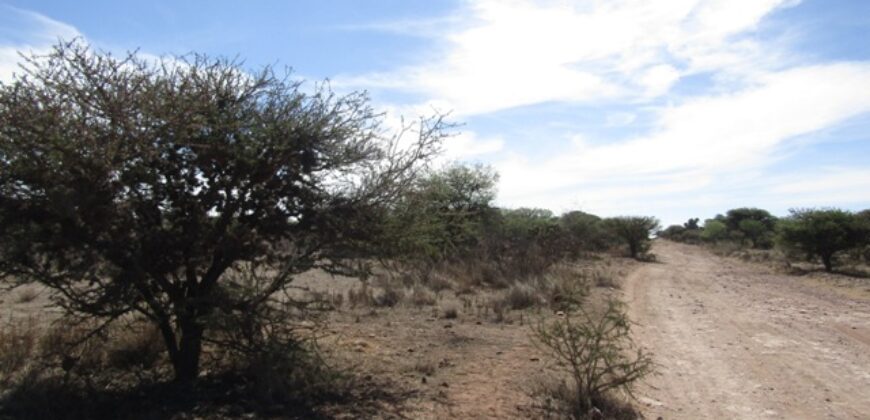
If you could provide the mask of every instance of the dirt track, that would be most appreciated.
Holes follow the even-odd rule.
[[[717,257],[698,247],[658,241],[654,249],[661,263],[643,265],[628,277],[624,288],[632,319],[639,323],[634,332],[636,340],[655,354],[660,372],[637,391],[646,418],[715,419],[735,418],[750,419],[782,418],[787,419],[870,419],[870,302],[849,298],[831,288],[811,286],[797,277],[774,273],[759,266]]]

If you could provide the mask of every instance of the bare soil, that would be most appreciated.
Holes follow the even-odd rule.
[[[870,419],[870,302],[867,298],[868,282],[841,281],[835,276],[819,273],[798,277],[779,273],[762,265],[714,256],[703,248],[658,240],[654,248],[660,263],[643,265],[628,276],[624,288],[631,318],[640,324],[634,330],[635,339],[652,351],[659,366],[658,375],[647,380],[637,393],[646,417],[670,419],[730,418],[753,419]]]

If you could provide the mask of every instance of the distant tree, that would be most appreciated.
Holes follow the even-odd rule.
[[[734,239],[743,242],[748,239],[752,242],[752,246],[758,248],[766,248],[772,245],[772,239],[776,228],[777,218],[765,210],[756,208],[736,208],[728,211],[722,220],[727,227],[730,236]]]
[[[688,230],[699,230],[700,228],[699,223],[700,219],[698,218],[691,218],[686,222],[684,223],[683,227]]]
[[[856,217],[862,227],[865,231],[870,232],[870,213],[870,209],[866,209],[856,213]],[[865,262],[870,262],[870,233],[868,233],[864,238],[861,245],[862,249],[859,251]]]
[[[780,241],[786,246],[805,252],[807,255],[820,257],[826,271],[832,271],[834,257],[837,253],[854,248],[866,243],[870,230],[857,216],[849,212],[837,209],[792,209],[789,217],[780,221],[779,232]]]
[[[671,225],[659,232],[658,236],[666,239],[678,241],[687,230],[684,226],[680,225]]]
[[[542,273],[548,268],[571,253],[567,246],[565,232],[560,225],[559,220],[550,210],[533,208],[519,208],[517,209],[501,209],[493,230],[488,235],[490,253],[499,263],[502,267],[502,273],[517,277],[521,277]]]
[[[657,218],[642,216],[623,216],[605,219],[605,224],[610,231],[617,237],[628,245],[629,253],[632,258],[637,258],[642,253],[648,251],[650,240],[650,236],[656,233],[660,228],[660,224]]]
[[[148,63],[132,55],[119,59],[75,42],[58,45],[49,55],[28,58],[22,77],[0,87],[0,248],[0,276],[19,281],[37,281],[58,292],[59,304],[75,316],[94,317],[110,322],[130,313],[138,313],[159,327],[178,382],[189,382],[199,375],[202,346],[212,314],[254,314],[299,273],[318,267],[333,271],[346,271],[345,259],[365,255],[365,242],[379,217],[414,180],[423,163],[436,151],[444,125],[440,118],[422,121],[414,131],[386,137],[364,94],[337,96],[322,87],[307,95],[299,85],[267,68],[255,73],[244,72],[233,62],[202,57]]]
[[[723,221],[712,219],[707,219],[704,224],[701,235],[701,239],[712,242],[719,241],[728,238],[728,232],[727,227]]]
[[[604,228],[600,217],[581,211],[571,211],[565,213],[560,217],[559,222],[563,229],[572,248],[579,251],[596,251],[605,249],[610,242],[610,238]]]

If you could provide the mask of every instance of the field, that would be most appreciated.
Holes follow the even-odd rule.
[[[657,370],[636,389],[634,403],[644,418],[827,418],[860,419],[870,412],[870,402],[862,390],[870,388],[870,286],[867,282],[818,272],[797,276],[777,272],[772,266],[716,256],[705,248],[657,240],[653,249],[659,261],[647,263],[607,255],[560,267],[560,274],[584,282],[595,276],[607,277],[605,284],[592,284],[583,304],[594,308],[610,295],[627,302],[635,342],[652,352]],[[369,300],[355,295],[361,286],[358,280],[312,272],[301,277],[295,284],[334,303],[334,309],[326,312],[318,344],[329,362],[353,373],[356,402],[328,403],[318,409],[317,414],[326,417],[431,418],[542,418],[552,415],[540,391],[560,378],[560,368],[531,340],[531,325],[563,315],[540,301],[522,309],[494,309],[493,303],[505,298],[507,290],[478,289],[457,294],[450,278],[442,291],[396,286],[401,296],[387,305],[379,298],[385,291],[373,286]],[[24,285],[4,295],[2,310],[7,326],[34,320],[44,324],[55,317],[46,290]],[[235,408],[224,413],[246,413],[246,408]],[[184,410],[167,415],[186,419]],[[210,413],[218,417],[233,415]]]

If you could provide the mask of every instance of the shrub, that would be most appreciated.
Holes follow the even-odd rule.
[[[365,307],[372,306],[374,303],[374,298],[370,288],[369,287],[367,282],[362,282],[359,288],[353,288],[348,291],[348,301],[351,307],[354,308],[358,306]]]
[[[543,283],[540,287],[545,294],[550,308],[556,311],[569,311],[578,308],[589,294],[590,285],[589,280],[586,276],[566,266],[558,266],[549,271],[544,277]]]
[[[394,286],[388,283],[383,288],[382,292],[374,296],[374,302],[376,306],[385,307],[393,307],[399,304],[404,299],[405,295],[404,291],[402,288]]]
[[[412,291],[409,297],[409,301],[416,306],[431,306],[435,304],[437,300],[435,295],[427,289],[421,286],[415,286]]]
[[[448,307],[443,309],[442,317],[445,319],[454,319],[458,318],[459,313],[457,308],[453,306]]]
[[[621,289],[621,284],[613,272],[604,270],[597,270],[592,273],[592,278],[594,283],[596,287],[604,287],[617,289]]]
[[[540,301],[538,294],[532,287],[526,284],[515,284],[509,288],[504,296],[504,300],[509,308],[515,310],[520,310],[529,308],[537,305]]]
[[[630,323],[624,311],[624,304],[615,300],[608,300],[606,309],[600,314],[593,314],[582,309],[576,315],[569,314],[549,322],[543,320],[533,327],[532,337],[537,345],[560,365],[567,369],[566,373],[570,379],[570,393],[575,406],[571,411],[585,417],[590,411],[604,407],[612,391],[622,390],[630,394],[633,384],[653,371],[653,362],[651,356],[633,343],[630,337]]]

